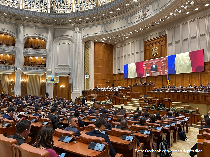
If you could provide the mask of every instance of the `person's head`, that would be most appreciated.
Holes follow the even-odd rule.
[[[37,138],[35,145],[35,147],[39,148],[42,147],[46,148],[47,149],[52,149],[53,147],[54,142],[53,141],[53,136],[54,132],[53,128],[47,125],[45,127],[44,125],[38,133]]]
[[[122,119],[121,122],[121,127],[123,128],[127,128],[128,121],[126,120],[128,119]]]
[[[172,112],[168,112],[168,116],[172,116]]]
[[[7,114],[11,117],[12,117],[15,110],[13,107],[8,107],[7,110]]]
[[[107,122],[108,118],[108,115],[105,113],[103,113],[101,117],[105,119]]]
[[[206,125],[210,125],[210,118],[206,118],[205,121]]]
[[[85,109],[83,107],[81,110],[81,113],[84,113]]]
[[[156,121],[156,117],[153,113],[153,116],[152,114],[150,118],[152,122],[155,122]]]
[[[69,117],[68,122],[69,126],[74,127],[72,128],[77,128],[78,126],[78,118],[74,116],[70,116],[72,117]]]
[[[149,117],[149,113],[147,112],[146,111],[144,115],[146,119],[147,118]]]
[[[208,115],[204,115],[204,120],[207,120],[205,119],[210,117]]]
[[[139,111],[139,107],[137,107],[136,111]]]
[[[51,109],[51,113],[55,113],[57,109],[55,108],[57,107],[52,107]]]
[[[31,122],[26,120],[22,120],[16,124],[16,133],[25,138],[29,135],[31,127]]]
[[[74,114],[75,117],[79,117],[80,114],[78,110],[76,110]]]
[[[175,112],[175,117],[179,117],[179,112]]]
[[[123,110],[123,106],[121,106],[121,110]]]
[[[106,120],[103,118],[101,117],[97,119],[95,123],[95,127],[101,131],[103,131],[107,128],[105,126],[106,124]]]
[[[134,120],[139,120],[139,115],[138,114],[134,114]]]
[[[40,107],[35,107],[35,111],[36,113],[40,113],[41,112]]]
[[[143,125],[146,123],[146,119],[143,117],[141,117],[140,120],[140,124]]]

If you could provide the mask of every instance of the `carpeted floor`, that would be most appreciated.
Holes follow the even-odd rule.
[[[178,142],[174,143],[173,142],[173,147],[169,148],[172,150],[173,150],[172,155],[172,157],[190,157],[189,155],[189,151],[194,145],[197,141],[197,134],[199,134],[199,129],[197,128],[190,127],[190,129],[188,133],[186,133],[186,135],[188,139],[186,141],[178,140]],[[182,151],[180,152],[178,152],[178,151]],[[176,153],[175,151],[176,151],[177,151]]]

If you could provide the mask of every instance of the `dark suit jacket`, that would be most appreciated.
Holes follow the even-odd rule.
[[[151,66],[150,72],[151,71],[158,71],[158,68],[156,64],[152,65]]]
[[[79,117],[78,119],[79,127],[84,127],[85,124],[84,123]]]
[[[51,114],[47,117],[52,121],[53,129],[57,129],[58,127],[59,122],[59,118],[56,116],[52,114]]]
[[[93,129],[92,131],[85,133],[88,135],[92,136],[101,137],[105,139],[105,142],[108,142],[110,149],[110,153],[111,157],[115,157],[116,153],[113,147],[107,134],[104,134],[102,133],[98,130]]]
[[[5,113],[2,117],[8,119],[8,120],[12,120],[10,116],[9,115]]]
[[[38,116],[40,119],[42,116],[40,114],[36,113],[34,113],[33,116]]]
[[[205,126],[201,126],[200,129],[206,128],[210,128],[210,125],[203,125]]]
[[[111,123],[106,123],[106,126],[105,124],[106,129],[111,130],[112,128],[110,124]]]
[[[82,105],[85,104],[85,100],[87,99],[83,98],[82,99]]]
[[[23,139],[24,138],[19,135],[15,134],[16,135],[11,135],[7,138],[12,138],[17,140],[19,146],[20,145],[23,143],[28,143]]]
[[[81,135],[79,130],[77,128],[73,128],[70,126],[69,126],[64,129],[67,131],[73,131],[75,134],[75,136],[80,136]]]

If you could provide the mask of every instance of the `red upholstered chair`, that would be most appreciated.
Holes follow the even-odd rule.
[[[17,141],[16,139],[8,138],[4,136],[2,135],[4,134],[0,134],[0,157],[16,157],[15,154],[16,156],[15,149],[15,145],[17,145]]]

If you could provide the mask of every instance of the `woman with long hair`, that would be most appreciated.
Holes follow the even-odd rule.
[[[59,155],[53,150],[53,146],[54,142],[53,141],[53,137],[54,131],[52,127],[48,126],[43,126],[39,132],[37,138],[36,143],[33,145],[38,148],[44,149],[49,152],[50,157],[59,157]]]

